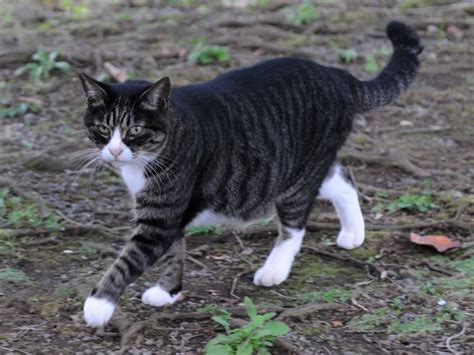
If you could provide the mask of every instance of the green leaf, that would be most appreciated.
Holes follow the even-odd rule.
[[[270,332],[272,336],[280,336],[285,334],[289,332],[289,330],[290,330],[288,326],[282,322],[278,321],[271,321],[273,322],[269,322],[264,325],[262,330],[266,330]]]
[[[59,69],[63,71],[68,71],[71,67],[72,66],[68,63],[63,61],[59,61],[61,62],[56,62],[53,67]]]
[[[254,304],[250,298],[246,296],[244,299],[244,304],[248,315],[252,320],[256,319],[257,314],[257,310]]]
[[[225,315],[220,315],[218,316],[213,316],[211,319],[223,326],[225,328],[226,332],[230,332],[230,326],[228,322],[229,316]]]
[[[211,346],[206,346],[205,350],[205,354],[208,355],[229,355],[233,354],[232,348],[228,345],[213,345]]]
[[[251,343],[247,341],[238,345],[236,352],[236,355],[252,355],[253,349],[253,347]]]

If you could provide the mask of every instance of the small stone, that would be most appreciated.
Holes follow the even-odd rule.
[[[414,125],[415,124],[411,121],[405,120],[403,120],[399,122],[400,125],[404,127],[413,127]]]
[[[442,298],[440,298],[437,303],[439,306],[442,306],[446,305],[447,301]]]

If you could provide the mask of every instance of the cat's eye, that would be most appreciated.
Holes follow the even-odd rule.
[[[129,132],[129,134],[133,136],[137,136],[143,133],[144,132],[144,128],[140,126],[134,126],[130,128],[128,132]]]
[[[101,125],[100,125],[96,126],[96,127],[99,133],[103,134],[105,135],[110,133],[109,129],[105,126]]]

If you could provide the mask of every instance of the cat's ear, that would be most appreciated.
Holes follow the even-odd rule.
[[[168,104],[169,97],[171,92],[171,83],[169,77],[164,77],[146,89],[141,95],[138,101],[140,106],[145,109],[152,110],[158,110],[162,111],[166,109]]]
[[[104,106],[107,99],[107,93],[101,85],[101,83],[90,77],[84,73],[79,73],[78,76],[80,80],[85,93],[88,106],[93,107]]]

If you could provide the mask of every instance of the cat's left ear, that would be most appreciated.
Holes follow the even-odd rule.
[[[169,77],[165,77],[153,84],[142,93],[138,101],[140,106],[145,109],[152,110],[158,110],[162,111],[166,109],[168,105],[168,102],[171,91],[171,83]]]
[[[101,85],[106,85],[90,77],[84,73],[77,73],[80,80],[84,90],[86,96],[87,102],[90,107],[94,107],[103,106],[107,100],[107,93]]]

